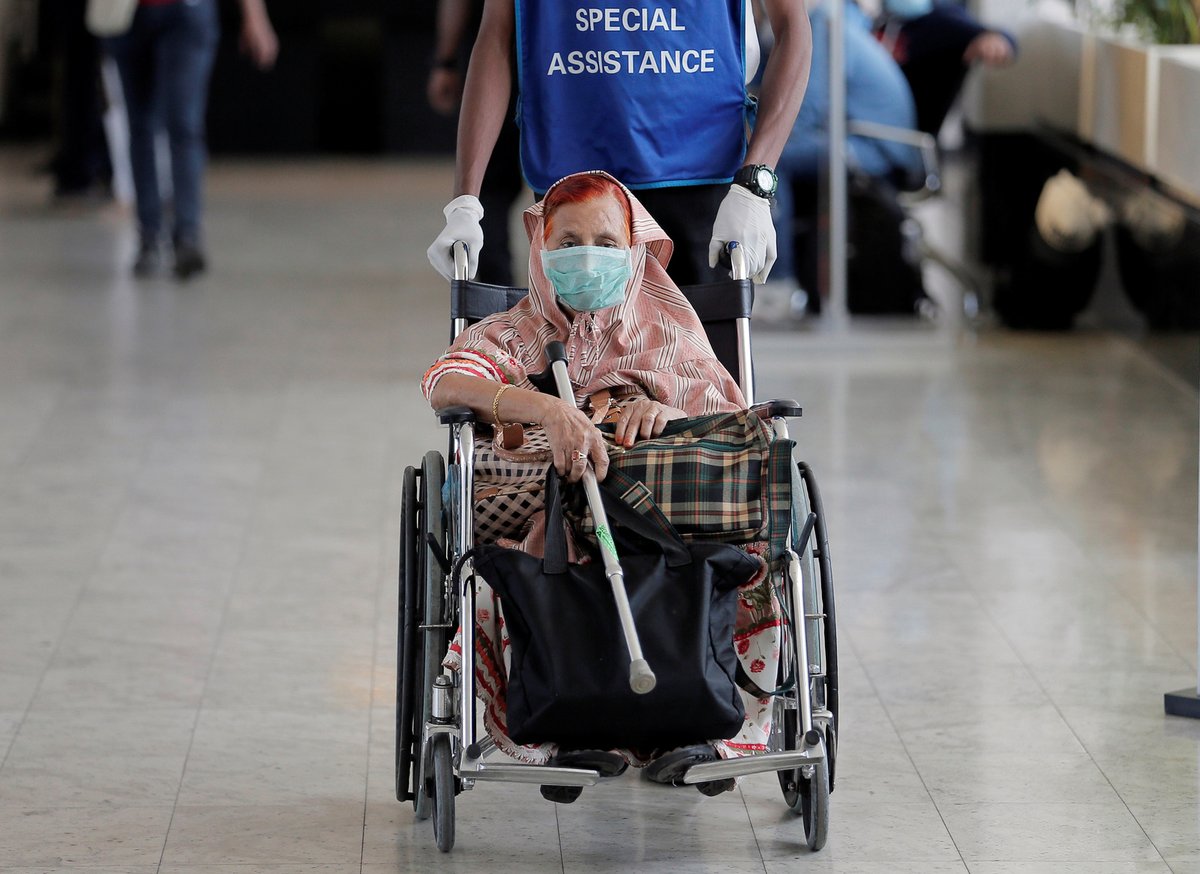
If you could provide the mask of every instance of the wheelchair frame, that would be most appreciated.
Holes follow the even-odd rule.
[[[495,781],[581,787],[594,785],[601,779],[595,770],[486,760],[496,747],[490,738],[480,736],[475,689],[474,622],[462,622],[461,668],[456,676],[439,665],[461,617],[476,615],[471,558],[462,559],[474,546],[473,496],[475,432],[474,414],[464,407],[437,412],[450,429],[451,466],[447,472],[439,452],[427,452],[419,472],[411,467],[405,471],[401,530],[397,662],[396,799],[413,802],[416,820],[432,816],[438,849],[448,853],[455,841],[455,796],[481,782]],[[779,680],[793,676],[797,682],[774,693],[770,752],[691,766],[682,779],[685,785],[775,770],[787,806],[802,817],[806,846],[819,851],[827,837],[830,793],[834,784],[838,711],[836,635],[832,572],[824,515],[814,475],[806,463],[798,463],[800,513],[792,520],[783,557],[771,571],[783,611]],[[754,405],[748,306],[737,320],[738,380],[749,404],[768,422],[776,439],[788,439],[788,417],[801,414],[793,401],[773,401]],[[737,244],[731,244],[734,278],[743,281],[747,273]],[[456,278],[466,279],[466,247],[455,243]],[[449,480],[452,507],[442,507],[442,487]],[[454,319],[455,336],[468,326],[465,318]]]

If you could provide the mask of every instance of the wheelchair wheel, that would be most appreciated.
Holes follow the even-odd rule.
[[[813,766],[813,773],[811,777],[803,781],[800,797],[800,808],[797,812],[801,814],[804,828],[806,843],[810,851],[816,852],[823,848],[827,839],[829,818],[830,788],[829,776],[830,770],[828,764],[831,760],[827,757]],[[827,756],[829,747],[822,742],[822,746]]]
[[[833,759],[833,745],[829,740],[830,736],[822,732],[822,740],[818,748],[825,754],[822,760],[809,767],[777,772],[785,802],[790,809],[801,816],[807,845],[811,851],[819,851],[825,844],[828,832],[830,792],[829,766]],[[773,729],[779,748],[788,751],[800,748],[802,739],[796,709],[786,709],[786,701],[777,697]],[[806,777],[805,770],[811,770],[811,774]]]
[[[412,799],[411,767],[413,761],[415,730],[415,713],[422,696],[414,681],[416,663],[418,582],[420,569],[417,545],[418,527],[417,472],[411,465],[404,472],[402,495],[398,595],[397,675],[396,688],[395,789],[397,801],[403,802]]]
[[[446,555],[446,526],[442,503],[442,488],[445,477],[444,461],[440,453],[430,450],[423,459],[419,488],[420,521],[416,546],[418,571],[417,584],[418,605],[414,613],[424,627],[416,629],[413,681],[414,721],[413,726],[413,802],[415,819],[427,819],[432,812],[432,800],[425,788],[431,775],[432,759],[424,739],[424,729],[432,715],[433,684],[441,670],[440,663],[445,654],[448,642],[445,590],[445,574],[439,559]]]
[[[455,796],[457,787],[453,772],[452,759],[452,748],[449,736],[442,734],[435,737],[431,743],[432,773],[432,793],[433,823],[436,843],[439,850],[447,853],[452,849],[455,838]]]
[[[815,475],[807,463],[799,462],[798,467],[806,489],[809,506],[816,517],[812,538],[813,555],[820,584],[823,642],[823,670],[820,676],[814,677],[813,701],[823,704],[830,714],[829,723],[825,732],[827,751],[829,791],[834,790],[836,773],[836,735],[839,725],[838,659],[834,583],[826,519]]]

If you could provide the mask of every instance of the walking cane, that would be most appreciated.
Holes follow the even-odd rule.
[[[655,688],[656,679],[643,655],[632,615],[621,569],[596,479],[590,460],[585,460],[583,483],[587,499],[595,524],[596,535],[599,542],[606,575],[612,588],[630,658],[630,687],[636,694],[646,694]],[[565,347],[561,342],[552,341],[545,347],[545,355],[553,374],[558,395],[574,405],[574,396],[567,373]]]

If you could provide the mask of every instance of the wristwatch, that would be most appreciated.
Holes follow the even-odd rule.
[[[746,165],[739,169],[733,178],[733,182],[746,188],[757,196],[767,199],[771,198],[775,195],[779,181],[774,171],[766,165]]]

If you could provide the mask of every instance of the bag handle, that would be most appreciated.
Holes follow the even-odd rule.
[[[638,535],[658,547],[665,557],[668,567],[678,567],[692,562],[691,553],[677,531],[662,517],[665,528],[649,520],[610,489],[601,484],[599,492],[610,522]],[[546,530],[543,569],[546,574],[561,574],[567,570],[567,555],[561,477],[551,464],[547,470],[545,489]]]

